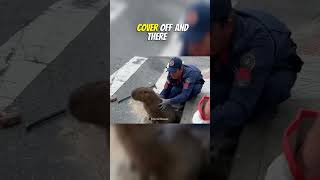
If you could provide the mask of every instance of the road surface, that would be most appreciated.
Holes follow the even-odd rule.
[[[72,90],[87,82],[107,79],[109,65],[108,61],[109,53],[109,8],[108,1],[100,0],[32,0],[28,1],[8,0],[0,0],[0,62],[5,61],[9,66],[0,74],[0,104],[1,110],[10,104],[7,110],[17,108],[22,112],[23,124],[12,128],[0,130],[0,180],[41,180],[45,179],[58,180],[68,180],[72,179],[83,180],[104,180],[109,178],[108,150],[106,146],[105,131],[85,124],[80,124],[69,115],[60,117],[29,133],[25,131],[26,124],[45,116],[66,106],[68,97]]]

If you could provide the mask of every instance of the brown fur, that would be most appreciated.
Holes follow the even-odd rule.
[[[143,103],[144,107],[150,118],[155,118],[153,119],[160,118],[166,118],[169,120],[162,120],[156,121],[156,120],[153,122],[166,123],[176,123],[180,122],[181,116],[181,112],[176,111],[175,109],[170,106],[164,111],[159,110],[159,103],[161,103],[161,100],[159,96],[150,88],[145,87],[141,87],[134,90],[133,90],[131,95],[134,100],[140,101]]]
[[[202,141],[195,137],[187,127],[191,127],[192,125],[165,124],[161,125],[131,125],[119,124],[114,126],[120,141],[123,145],[133,164],[141,176],[141,180],[201,180],[205,180],[199,176],[203,169],[207,168],[209,157],[209,150],[208,146],[202,144],[208,144],[207,137]],[[106,129],[109,121],[109,110],[107,102],[108,92],[108,86],[107,82],[101,81],[100,82],[90,83],[80,87],[71,94],[69,102],[69,108],[71,113],[78,119],[83,122],[94,124]],[[146,97],[157,95],[146,91],[148,95],[140,97],[133,92],[133,98],[146,98],[146,105],[151,103]],[[166,137],[169,133],[163,130],[168,129],[169,126],[173,127],[173,135]],[[161,101],[159,97],[153,98],[156,105]],[[107,146],[109,146],[109,134],[107,131]]]
[[[107,128],[109,121],[109,117],[108,96],[108,86],[107,81],[99,81],[97,82],[89,83],[82,86],[73,91],[70,96],[69,100],[69,104],[68,108],[69,108],[71,114],[76,117],[79,121],[84,122],[91,123],[103,128]]]
[[[203,169],[208,164],[209,158],[209,150],[208,145],[204,146],[203,144],[210,144],[207,138],[205,143],[202,142],[191,133],[192,129],[187,127],[188,125],[183,126],[174,124],[158,125],[141,125],[133,124],[129,125],[121,124],[117,124],[115,128],[118,136],[130,158],[133,165],[139,173],[142,180],[148,180],[152,177],[156,180],[196,180],[200,179],[199,175]]]

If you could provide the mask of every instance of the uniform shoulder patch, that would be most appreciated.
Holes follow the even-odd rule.
[[[240,87],[248,87],[246,86],[250,85],[251,81],[251,70],[250,70],[246,68],[239,68],[239,69],[236,73],[235,81],[237,86]]]
[[[240,59],[239,69],[237,71],[235,75],[235,81],[237,86],[240,87],[246,87],[250,85],[252,78],[252,71],[255,66],[256,60],[254,54],[250,53],[245,53]]]
[[[247,53],[241,57],[240,62],[240,68],[247,68],[251,70],[255,67],[256,61],[255,55],[251,53]]]
[[[189,86],[191,81],[188,77],[184,82],[183,87],[185,89],[189,88]]]

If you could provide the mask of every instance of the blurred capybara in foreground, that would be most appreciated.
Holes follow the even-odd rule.
[[[152,88],[145,87],[141,87],[134,90],[133,90],[131,95],[134,100],[141,101],[143,104],[144,108],[148,114],[150,119],[154,122],[163,123],[179,123],[181,118],[182,112],[177,110],[170,106],[169,105],[165,111],[161,111],[159,107],[160,102],[161,104],[161,99],[152,89]]]
[[[206,125],[189,125],[167,124],[155,125],[157,124],[145,125],[141,125],[133,124],[129,125],[123,124],[118,124],[114,126],[120,142],[129,156],[133,166],[139,173],[142,180],[205,180],[210,178],[206,176],[209,171],[209,145],[210,127]],[[101,81],[100,82],[90,83],[80,87],[71,94],[69,102],[69,110],[79,121],[91,123],[106,129],[109,121],[109,110],[107,104],[108,93],[107,82]],[[151,96],[157,95],[154,93],[147,93],[152,89],[140,89],[140,93],[145,93]],[[133,97],[138,99],[141,97],[132,92]],[[158,109],[158,104],[161,100],[157,96],[156,105]],[[109,134],[107,131],[107,141],[109,141]]]
[[[69,108],[71,114],[76,117],[79,121],[91,123],[103,128],[107,128],[109,121],[109,113],[110,111],[108,107],[108,86],[107,81],[99,81],[97,82],[89,83],[82,86],[73,91],[70,96],[68,108]]]
[[[152,179],[157,180],[198,180],[209,179],[209,177],[205,177],[209,164],[209,134],[210,127],[205,125],[188,125],[166,124],[158,125],[154,124],[148,125],[128,124],[118,124],[114,126],[119,140],[122,144],[130,159],[133,166],[138,172],[140,174],[141,180],[148,180]]]

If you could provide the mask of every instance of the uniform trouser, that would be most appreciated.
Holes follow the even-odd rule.
[[[274,107],[288,99],[291,95],[291,90],[297,78],[297,73],[287,70],[283,70],[285,71],[278,71],[271,74],[271,75],[266,82],[265,87],[260,98],[258,102],[256,111],[263,111],[263,109],[267,109],[270,107]]]
[[[175,97],[180,94],[181,94],[183,89],[182,88],[174,87],[173,87],[170,92],[168,96],[164,98],[170,99]],[[197,96],[201,91],[203,84],[196,84],[193,88],[189,97],[188,100],[192,98],[193,97]]]
[[[288,99],[291,95],[291,90],[297,78],[297,74],[288,70],[283,70],[272,73],[267,80],[264,88],[258,102],[255,110],[255,114],[271,108],[271,107],[275,107],[280,103]],[[238,138],[242,130],[243,124],[238,127],[229,128],[222,137],[211,137],[211,158],[212,165],[212,169],[219,169],[215,176],[221,179],[225,179],[230,170],[233,156],[238,140]],[[216,91],[212,93],[214,94],[213,103],[223,104],[223,102],[227,100],[230,91],[230,87],[224,86],[222,87],[217,87],[216,86]]]
[[[269,109],[270,107],[274,107],[286,100],[291,96],[291,90],[295,82],[297,77],[297,73],[287,70],[280,70],[282,71],[277,71],[272,73],[266,81],[264,88],[260,97],[257,103],[257,105],[255,111],[262,111],[265,109]],[[222,104],[226,101],[229,95],[230,90],[231,86],[224,86],[226,87],[222,87],[212,88],[215,90],[213,97],[214,102],[212,103]],[[214,84],[213,82],[213,86],[215,86]]]
[[[249,120],[255,119],[254,117],[259,114],[266,111],[267,112],[274,109],[281,103],[288,99],[291,95],[291,90],[295,82],[297,77],[297,73],[289,70],[279,70],[271,73],[269,77],[266,81],[260,97],[259,98],[256,106],[253,111],[253,117],[249,117],[248,121]],[[223,86],[214,88],[215,84],[213,82],[213,104],[223,104],[228,99],[230,90],[233,86]],[[236,127],[224,130],[226,134],[232,134],[229,136],[236,136],[240,133],[242,128],[245,124],[240,124]],[[232,133],[236,131],[238,133]],[[213,105],[213,109],[214,107],[216,105]]]

